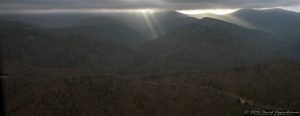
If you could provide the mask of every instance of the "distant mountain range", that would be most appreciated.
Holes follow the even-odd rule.
[[[25,24],[23,19],[13,18],[8,21],[8,18],[1,22],[2,35],[2,53],[5,59],[26,63],[48,67],[65,68],[82,68],[100,70],[107,73],[107,70],[121,72],[125,70],[147,71],[151,70],[175,72],[179,70],[188,71],[194,70],[215,69],[216,67],[223,68],[269,61],[282,58],[288,58],[295,59],[299,56],[297,42],[299,42],[297,26],[288,26],[291,25],[297,25],[299,21],[296,13],[277,9],[271,10],[259,10],[243,9],[230,15],[247,21],[259,29],[250,29],[223,21],[211,18],[196,19],[177,12],[164,12],[137,14],[125,14],[121,15],[113,14],[105,14],[94,16],[84,16],[77,19],[73,19],[74,24],[68,26],[57,28],[49,28],[42,27],[37,24],[33,26]],[[59,15],[54,15],[52,19],[62,18],[62,22],[66,21],[70,18],[63,18]],[[149,40],[154,37],[150,32],[156,29],[157,39]],[[140,22],[144,20],[144,25],[135,24],[135,22]],[[149,15],[145,17],[135,18],[142,15]],[[283,26],[282,30],[277,27]],[[165,31],[159,33],[160,29]],[[146,23],[152,22],[150,25]]]
[[[202,14],[194,15],[193,17],[201,18],[205,17],[209,17],[218,19],[237,24],[245,27],[262,30],[270,33],[286,41],[291,43],[300,41],[299,40],[298,36],[300,21],[300,17],[299,13],[291,11],[280,9],[267,9],[263,10],[249,9],[242,9],[233,13],[225,15]]]
[[[236,12],[230,15],[232,16],[246,22],[251,25],[258,28],[271,33],[282,38],[284,39],[282,40],[286,40],[289,42],[295,42],[299,41],[299,33],[298,35],[300,28],[300,16],[295,12],[288,11],[280,9],[260,10],[244,9]]]
[[[278,53],[273,46],[280,46],[281,41],[277,40],[272,36],[266,33],[254,30],[244,28],[219,20],[208,18],[203,18],[196,23],[187,25],[177,30],[167,34],[155,40],[146,43],[142,46],[148,53],[146,54],[151,54],[151,57],[156,56],[145,65],[144,64],[145,71],[150,71],[155,70],[161,72],[171,72],[201,70],[221,69],[247,64],[263,62],[283,58],[282,54]]]
[[[147,38],[141,35],[141,34],[121,25],[113,20],[103,18],[102,21],[91,25],[81,23],[76,26],[64,29],[50,30],[44,29],[17,22],[1,22],[0,29],[5,31],[1,32],[1,52],[3,60],[16,61],[22,63],[41,66],[41,67],[64,68],[76,68],[101,70],[111,72],[107,70],[117,70],[113,68],[129,67],[127,66],[131,63],[127,61],[130,55],[135,53],[130,47]]]
[[[8,15],[0,16],[1,20],[8,21],[12,21],[10,20],[21,22],[40,27],[51,28],[61,28],[70,27],[75,25],[85,20],[95,20],[88,23],[95,23],[98,17],[109,17],[117,20],[126,24],[131,28],[144,34],[150,38],[156,38],[161,35],[174,30],[179,27],[192,22],[197,19],[189,17],[186,15],[179,13],[175,11],[166,11],[153,13],[148,12],[142,13],[120,13],[86,14],[47,14],[37,15],[33,14],[29,15],[24,14],[16,15]],[[87,23],[89,22],[84,22]]]

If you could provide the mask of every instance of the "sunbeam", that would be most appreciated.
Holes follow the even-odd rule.
[[[142,11],[143,16],[147,24],[147,26],[151,33],[152,37],[157,38],[158,37],[158,33],[154,26],[154,25],[150,18],[148,14],[150,13],[146,11]]]
[[[228,21],[239,25],[245,27],[255,29],[259,29],[259,28],[253,25],[248,22],[243,20],[243,19],[236,17],[230,14],[226,17],[230,20]]]
[[[148,13],[150,17],[150,22],[151,20],[153,25],[154,24],[155,29],[159,29],[157,30],[158,32],[158,34],[164,34],[165,32],[161,25],[157,19],[158,18],[154,15],[152,14],[154,13]]]

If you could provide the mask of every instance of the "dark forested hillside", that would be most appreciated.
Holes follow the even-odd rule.
[[[79,115],[118,115],[133,116],[146,115],[173,116],[188,115],[193,116],[204,115],[217,116],[221,115],[226,116],[240,116],[244,109],[262,108],[263,109],[297,109],[299,106],[299,85],[300,67],[299,63],[282,60],[279,61],[243,67],[237,67],[223,71],[213,72],[215,71],[201,72],[180,72],[168,74],[141,76],[117,77],[73,70],[37,70],[33,67],[11,64],[6,64],[8,70],[15,71],[6,74],[9,76],[4,81],[6,107],[6,112],[9,116],[32,115],[43,115],[47,116],[58,115],[70,116]],[[27,69],[22,75],[20,69]],[[14,73],[16,71],[20,72],[18,74]]]

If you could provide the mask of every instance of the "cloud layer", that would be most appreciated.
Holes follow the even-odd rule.
[[[0,10],[28,10],[51,9],[142,9],[146,8],[151,9],[179,10],[184,9],[216,9],[239,8],[260,8],[281,7],[285,7],[296,6],[300,4],[300,0],[0,0]]]

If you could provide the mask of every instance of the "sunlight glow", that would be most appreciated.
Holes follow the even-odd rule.
[[[277,7],[279,8],[289,10],[296,12],[300,12],[300,3],[298,6],[294,6],[286,7]]]
[[[137,9],[133,10],[128,10],[132,12],[136,12],[149,13],[153,13],[158,11],[159,10],[151,9]]]
[[[209,13],[219,15],[223,15],[231,13],[236,11],[239,9],[196,9],[194,10],[179,10],[178,12],[185,14],[192,15],[198,14],[202,14]]]

